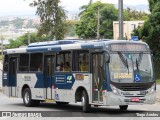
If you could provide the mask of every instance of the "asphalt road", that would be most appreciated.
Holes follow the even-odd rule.
[[[90,113],[83,113],[82,110],[81,105],[80,103],[76,104],[71,104],[71,103],[67,105],[58,105],[55,103],[42,103],[37,107],[25,107],[21,98],[9,98],[1,93],[0,94],[0,111],[38,111],[45,111],[45,114],[49,116],[52,114],[52,118],[54,116],[63,117],[61,116],[72,117],[92,117],[92,116],[95,117],[130,117],[135,116],[138,114],[142,114],[147,112],[150,111],[154,112],[155,111],[160,111],[160,103],[158,101],[156,104],[150,105],[135,105],[129,106],[128,110],[126,111],[120,111],[118,106],[100,107],[96,108],[92,108]],[[160,116],[160,112],[159,113],[159,118]],[[52,112],[50,112],[51,110]],[[48,111],[48,115],[47,113]]]

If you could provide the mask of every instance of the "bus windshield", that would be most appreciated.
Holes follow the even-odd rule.
[[[143,83],[152,82],[153,80],[153,71],[151,59],[151,55],[150,54],[142,53],[143,52],[137,53],[123,53],[120,52],[113,54],[110,55],[110,70],[111,80],[112,82],[121,83]]]

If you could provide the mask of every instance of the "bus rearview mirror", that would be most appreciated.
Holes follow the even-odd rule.
[[[108,64],[110,60],[110,56],[109,53],[105,51],[104,53],[105,59],[105,60]]]

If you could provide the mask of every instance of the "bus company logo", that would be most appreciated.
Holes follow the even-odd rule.
[[[72,76],[68,76],[67,79],[67,80],[71,81],[72,80]]]
[[[36,112],[38,113],[30,112],[2,112],[1,116],[2,115],[1,117],[0,115],[0,117],[5,118],[18,117],[42,117],[42,113]]]
[[[72,76],[68,76],[67,79],[67,83],[72,83]]]
[[[11,112],[2,112],[2,117],[12,117],[11,114]]]

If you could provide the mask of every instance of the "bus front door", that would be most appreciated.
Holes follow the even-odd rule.
[[[10,92],[10,96],[15,97],[17,96],[16,90],[17,86],[17,76],[16,78],[17,72],[17,57],[10,57],[9,62],[9,80]]]
[[[45,91],[46,95],[46,99],[54,99],[54,92],[52,88],[54,88],[54,84],[53,79],[54,81],[54,75],[53,77],[54,73],[54,69],[55,57],[54,55],[46,55],[45,57],[45,61],[44,66],[45,70],[44,74],[45,72],[45,80],[44,78],[45,82],[45,87],[46,91],[45,89],[46,93]]]
[[[103,78],[103,54],[101,53],[96,53],[92,54],[92,74],[93,72],[92,81],[92,102],[95,103],[99,103],[99,104],[103,102],[102,92]]]

